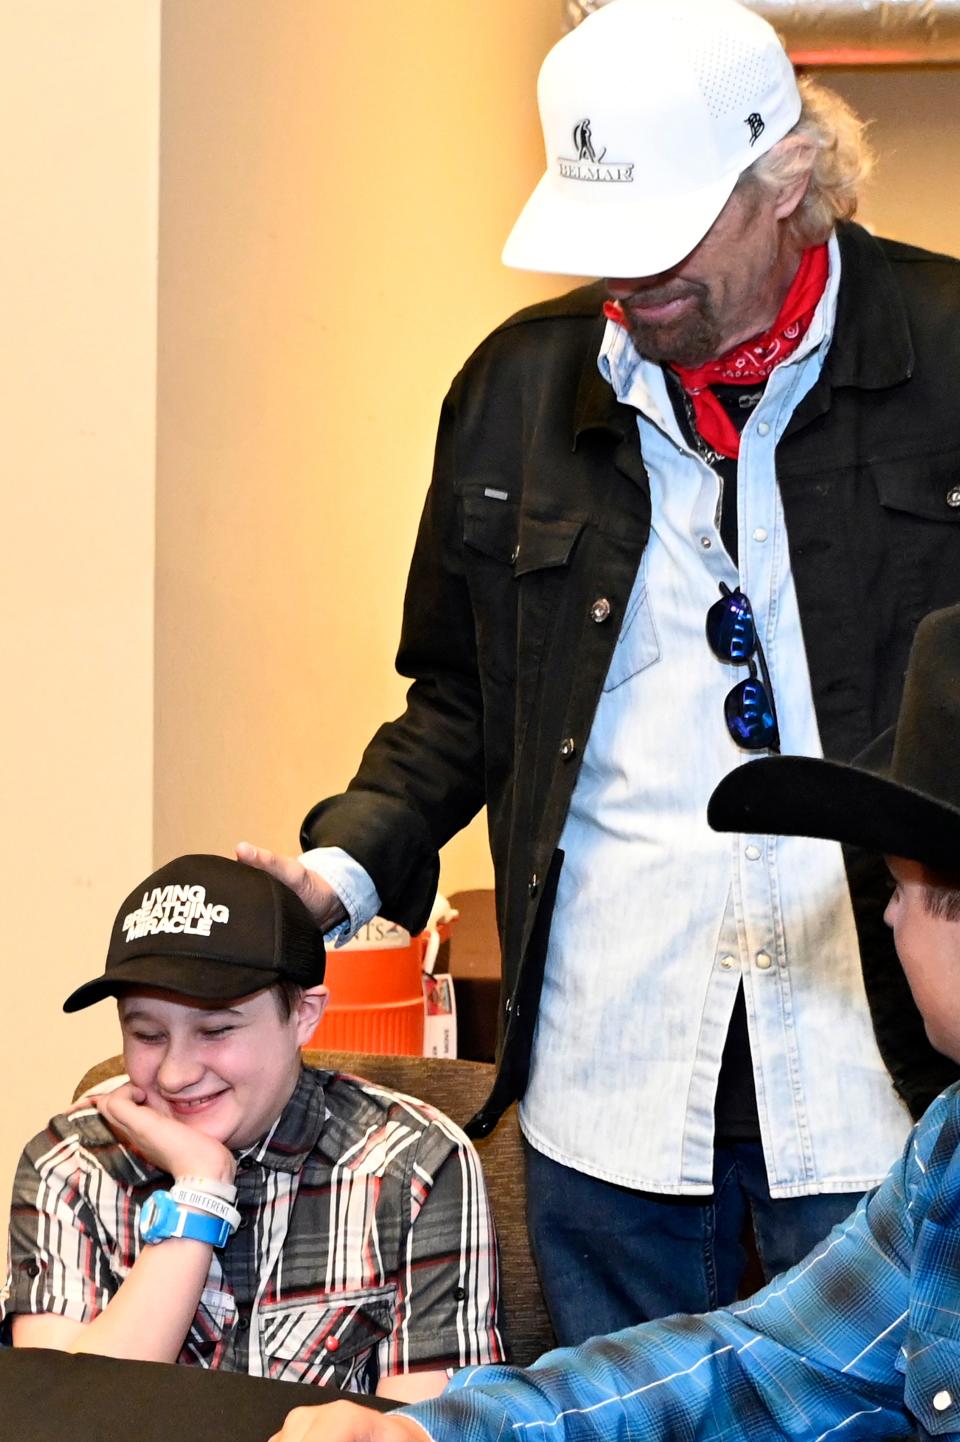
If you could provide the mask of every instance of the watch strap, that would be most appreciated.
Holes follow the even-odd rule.
[[[194,1212],[174,1200],[167,1191],[159,1191],[152,1194],[142,1206],[139,1221],[140,1232],[144,1243],[154,1244],[170,1238],[183,1238],[200,1241],[221,1248],[232,1234],[233,1229],[228,1221],[202,1212]]]

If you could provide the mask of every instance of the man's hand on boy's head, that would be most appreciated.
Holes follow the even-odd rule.
[[[265,871],[293,891],[309,910],[320,930],[326,932],[346,920],[346,912],[336,891],[321,876],[305,867],[297,858],[280,854],[241,841],[235,848],[237,858],[243,863]]]
[[[115,1091],[96,1095],[89,1099],[117,1137],[154,1165],[174,1177],[197,1176],[213,1180],[233,1182],[237,1163],[229,1150],[218,1140],[194,1129],[148,1103],[145,1092],[128,1081]]]
[[[399,1414],[386,1414],[345,1401],[316,1406],[296,1408],[288,1414],[283,1427],[268,1442],[429,1442],[429,1436],[418,1423]]]

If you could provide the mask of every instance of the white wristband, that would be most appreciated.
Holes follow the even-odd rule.
[[[220,1197],[231,1204],[235,1203],[237,1196],[237,1188],[235,1184],[229,1182],[210,1179],[196,1175],[186,1175],[175,1178],[175,1185],[180,1186],[185,1186],[202,1191],[210,1195]]]
[[[227,1201],[206,1191],[197,1189],[181,1181],[176,1183],[169,1194],[174,1201],[180,1204],[208,1214],[228,1223],[232,1233],[236,1231],[241,1221],[241,1213]]]

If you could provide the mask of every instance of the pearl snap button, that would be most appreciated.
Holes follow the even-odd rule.
[[[730,970],[734,965],[734,957],[728,954],[721,957],[720,960],[720,967],[726,970]]]
[[[569,759],[574,755],[576,748],[575,740],[571,737],[567,737],[562,742],[560,746],[560,754],[563,759]]]
[[[590,615],[592,620],[596,623],[601,623],[607,620],[610,614],[611,608],[609,600],[605,597],[599,597],[593,604],[590,609]]]
[[[771,969],[772,959],[768,953],[762,951],[757,953],[756,958],[756,965],[758,969],[763,970]]]
[[[952,508],[960,507],[960,486],[954,486],[948,492],[946,496],[946,504]]]
[[[339,1349],[340,1343],[339,1339],[335,1336],[326,1336],[324,1343],[325,1349],[331,1352],[335,1352]]]
[[[708,550],[712,548],[712,542],[710,538],[706,536],[702,536],[700,542],[701,546],[704,550]]]
[[[758,434],[764,438],[769,433],[770,427],[768,423],[764,422],[760,422],[757,427]]]
[[[939,1411],[945,1411],[951,1406],[953,1400],[950,1392],[944,1389],[937,1392],[933,1398],[933,1407]]]
[[[753,532],[753,539],[758,542],[764,542],[768,537],[768,533],[766,529],[762,527],[758,527]]]
[[[520,553],[520,549],[519,545],[515,545],[511,553],[511,564],[516,564]]]
[[[745,847],[745,857],[751,861],[759,859],[761,853],[759,848],[755,844],[750,844]]]

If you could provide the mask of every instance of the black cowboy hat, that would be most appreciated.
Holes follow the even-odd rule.
[[[924,863],[936,870],[960,871],[960,605],[929,614],[918,627],[911,650],[897,725],[883,733],[849,764],[796,756],[772,756],[745,763],[721,781],[708,802],[708,821],[715,830],[809,836],[833,840]]]

